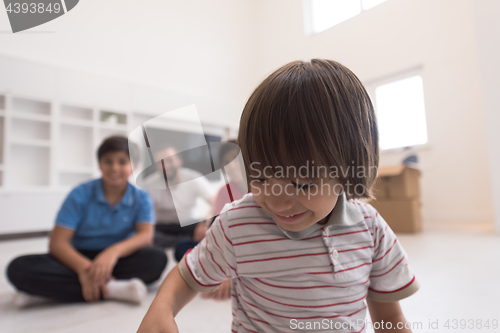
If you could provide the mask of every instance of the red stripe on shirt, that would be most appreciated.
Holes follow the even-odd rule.
[[[395,245],[397,241],[397,239],[395,239],[391,247],[387,250],[383,256],[373,261],[374,262],[376,262],[383,259],[393,248]]]
[[[200,260],[200,250],[201,246],[198,246],[198,257],[197,255],[198,262],[203,271],[208,278],[216,282],[220,282],[219,281],[211,277],[206,271],[203,265]]]
[[[229,226],[228,228],[243,226],[248,225],[277,225],[273,222],[245,222],[247,223],[234,224]]]
[[[293,258],[310,256],[323,255],[328,254],[328,252],[322,252],[320,253],[313,253],[297,255],[290,256],[276,257],[261,259],[250,260],[237,262],[237,264],[243,264],[257,262],[268,261],[275,260],[288,259]]]
[[[367,265],[372,265],[371,261],[370,263],[364,263],[360,265],[353,267],[338,271],[334,272],[337,273],[353,270]]]
[[[339,250],[338,253],[353,251],[364,249],[371,248],[375,247],[373,246],[364,246],[366,247],[355,248],[353,249]]]
[[[405,260],[405,256],[403,256],[403,258],[395,265],[388,271],[380,275],[372,276],[369,277],[372,278],[380,277],[389,273],[390,272],[396,267],[403,261],[404,258]]]
[[[245,242],[232,244],[234,246],[236,246],[250,244],[263,242],[278,241],[287,240],[290,238],[278,238],[274,239],[258,240]]]
[[[237,294],[239,295],[241,300],[250,306],[251,306],[270,315],[282,318],[289,319],[305,320],[308,319],[318,319],[322,318],[329,319],[343,317],[349,317],[354,315],[367,308],[366,307],[366,306],[356,311],[344,316],[339,314],[340,315],[326,316],[322,316],[302,317],[291,317],[280,315],[266,311],[255,305],[247,301],[243,298],[241,294]]]
[[[214,257],[212,253],[208,248],[208,242],[205,242],[205,247],[207,251],[208,251],[211,256],[213,262],[217,265],[220,270],[224,275],[227,279],[229,277],[222,268],[217,262],[214,258]]]
[[[185,262],[187,267],[191,275],[196,282],[200,285],[204,287],[211,287],[218,286],[221,284],[206,285],[201,283],[197,280],[192,272],[191,268],[190,268],[186,257]],[[189,251],[185,254],[187,255],[190,251]]]
[[[270,284],[263,281],[258,278],[255,278],[256,280],[265,285],[276,288],[287,289],[307,289],[326,288],[348,288],[359,285],[365,284],[370,280],[368,279],[364,282],[358,284],[346,286],[322,285],[320,286],[296,287],[288,286],[282,286]]]
[[[393,293],[404,289],[411,285],[415,280],[415,274],[412,279],[409,283],[402,287],[398,289],[391,291],[379,291],[372,288],[370,288],[368,289],[378,293]]]
[[[233,244],[229,238],[227,236],[222,225],[222,224],[221,222],[220,227],[227,241],[232,245],[233,245]]]
[[[335,237],[345,235],[357,233],[369,231],[369,229],[363,229],[365,230],[356,231],[345,233],[338,234],[325,236],[326,237]]]
[[[340,305],[351,304],[357,302],[366,298],[367,294],[360,298],[352,301],[346,302],[336,303],[321,305],[299,305],[283,303],[276,301],[259,294],[244,284],[242,283],[243,286],[248,290],[260,297],[271,302],[282,305],[291,307],[302,308],[320,308],[331,307]]]
[[[239,207],[230,209],[227,211],[239,210],[237,209],[252,208],[262,208],[259,206],[243,206],[245,207]]]

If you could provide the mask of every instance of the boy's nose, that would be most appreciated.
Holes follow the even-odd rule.
[[[272,209],[275,213],[286,212],[293,207],[293,199],[291,196],[287,195],[285,191],[285,187],[286,183],[280,182],[271,182],[269,189],[269,194],[266,199],[268,207]]]

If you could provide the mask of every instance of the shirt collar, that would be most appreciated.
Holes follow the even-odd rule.
[[[127,183],[127,188],[125,193],[121,200],[117,205],[122,204],[127,206],[131,206],[133,204],[134,200],[132,193],[132,185],[129,183]],[[100,178],[97,183],[96,189],[96,193],[97,199],[98,201],[109,205],[104,196],[103,184],[102,183],[102,178]]]
[[[308,237],[318,230],[329,227],[334,226],[348,226],[356,224],[364,220],[362,215],[353,205],[348,203],[344,193],[338,197],[337,203],[332,211],[329,215],[327,223],[323,225],[317,224],[317,223],[303,230],[297,232],[289,231],[283,229],[277,224],[278,228],[290,239],[303,239]]]

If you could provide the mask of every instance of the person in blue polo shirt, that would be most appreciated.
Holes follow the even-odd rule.
[[[7,275],[10,281],[20,292],[18,298],[25,300],[17,302],[25,305],[41,297],[71,302],[84,301],[90,302],[105,299],[110,299],[140,303],[146,294],[146,285],[158,280],[167,263],[166,255],[162,249],[151,247],[154,233],[154,213],[153,204],[148,193],[127,182],[132,170],[129,156],[128,141],[126,137],[114,136],[106,139],[99,148],[97,154],[102,177],[82,184],[73,189],[63,203],[57,215],[55,226],[50,237],[49,254],[21,256],[13,260],[7,268]]]

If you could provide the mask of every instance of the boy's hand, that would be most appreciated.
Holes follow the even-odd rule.
[[[119,258],[117,253],[111,249],[108,249],[103,251],[96,256],[92,262],[89,268],[89,273],[91,278],[94,285],[98,287],[102,286],[108,281],[112,278],[112,273],[113,269],[117,262]]]
[[[193,240],[197,242],[200,242],[205,236],[207,229],[208,231],[208,226],[203,222],[199,222],[201,223],[198,223],[193,232]]]
[[[92,302],[100,300],[101,288],[100,288],[94,284],[90,274],[90,265],[78,273],[79,280],[82,290],[82,295],[85,301]]]

